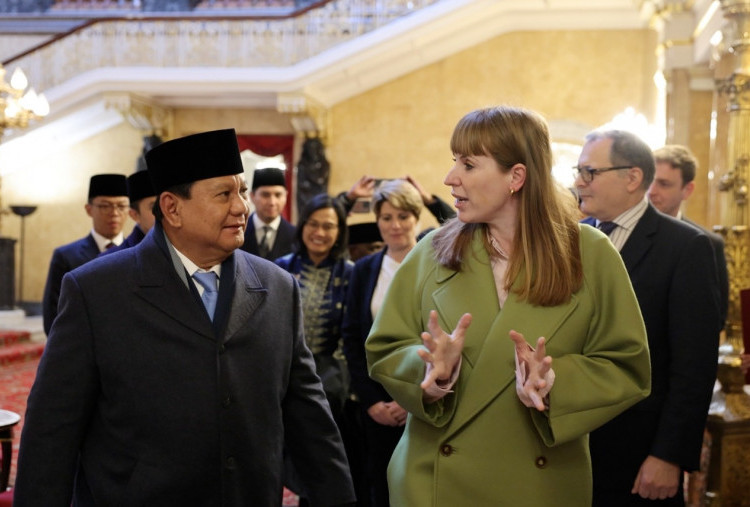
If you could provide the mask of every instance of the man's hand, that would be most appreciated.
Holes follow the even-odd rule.
[[[516,388],[519,398],[525,406],[542,411],[546,410],[545,398],[549,393],[554,383],[555,375],[551,368],[552,358],[546,355],[545,339],[541,336],[537,341],[537,346],[536,350],[527,343],[521,333],[511,330],[509,334],[511,339],[515,344],[516,380]]]
[[[643,463],[635,480],[631,493],[636,494],[646,499],[664,499],[673,497],[678,491],[679,482],[682,476],[680,467],[676,465],[653,456],[649,455]]]
[[[395,401],[385,403],[392,416],[397,422],[396,426],[401,426],[405,425],[406,420],[408,412],[403,408]]]
[[[395,427],[404,425],[406,421],[407,412],[394,401],[388,402],[381,401],[374,404],[367,409],[368,415],[376,422],[382,425]]]
[[[464,343],[465,333],[471,322],[472,318],[470,314],[466,313],[460,319],[453,333],[449,335],[439,327],[437,316],[437,311],[431,310],[428,325],[429,332],[423,332],[421,336],[425,349],[419,349],[417,353],[427,365],[426,375],[420,386],[423,390],[427,390],[431,385],[437,385],[450,379],[452,374],[460,359]]]

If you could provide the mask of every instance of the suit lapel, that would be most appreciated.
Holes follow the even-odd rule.
[[[452,332],[459,318],[466,312],[471,313],[473,318],[465,339],[461,377],[456,385],[456,395],[461,401],[451,424],[450,434],[457,431],[503,391],[513,384],[515,377],[514,346],[509,337],[509,330],[515,330],[523,334],[527,342],[534,346],[538,337],[544,336],[550,344],[555,338],[555,333],[579,304],[574,295],[568,303],[553,307],[543,307],[533,306],[519,300],[513,292],[509,294],[504,307],[500,310],[493,276],[488,255],[478,234],[473,241],[474,254],[470,256],[465,269],[459,274],[443,267],[438,268],[438,287],[432,295],[444,330]]]
[[[229,313],[225,330],[222,335],[222,342],[226,342],[244,326],[265,299],[268,291],[263,285],[250,261],[251,255],[241,255],[239,251],[234,252],[232,265],[234,269],[228,270],[227,275],[231,275],[232,279],[230,283],[232,290],[223,295],[220,287],[219,303],[229,308]],[[224,267],[222,267],[222,283],[224,283]]]
[[[249,218],[245,238],[245,242],[244,249],[249,252],[258,252],[259,246],[257,242],[255,230],[254,223],[252,216]]]
[[[85,258],[92,259],[98,256],[100,252],[97,244],[92,234],[91,233],[86,237],[86,241],[83,246],[83,255]]]
[[[368,266],[366,285],[368,291],[366,300],[371,302],[380,273],[383,261],[386,253],[386,249],[383,249],[375,255],[375,256]],[[368,314],[372,314],[371,313],[368,307]]]
[[[632,271],[645,256],[650,249],[653,243],[652,237],[657,233],[658,227],[658,216],[656,211],[650,203],[643,215],[634,228],[620,252],[628,272],[631,273]]]
[[[463,357],[471,366],[475,364],[482,350],[487,332],[499,314],[499,304],[487,253],[483,251],[475,251],[480,259],[471,259],[462,272],[458,273],[443,266],[438,267],[437,274],[438,288],[434,291],[432,296],[439,319],[439,324],[446,332],[451,333],[461,316],[466,313],[472,313],[472,321],[465,338]]]
[[[173,265],[166,252],[162,250],[155,239],[160,234],[149,234],[140,244],[134,247],[136,254],[136,295],[158,309],[177,324],[188,327],[208,339],[215,340],[214,333],[211,324],[190,291],[176,273]]]
[[[293,226],[290,224],[282,217],[281,221],[277,230],[276,236],[269,258],[271,260],[275,259],[288,253],[289,251],[289,246],[294,240],[294,234],[295,230]]]

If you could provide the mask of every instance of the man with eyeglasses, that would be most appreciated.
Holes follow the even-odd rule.
[[[658,212],[646,199],[646,193],[654,177],[655,167],[651,149],[633,133],[613,130],[592,132],[588,135],[578,162],[576,183],[581,209],[589,217],[583,222],[601,229],[620,252],[632,282],[646,326],[651,360],[651,395],[590,434],[594,489],[593,506],[675,505],[683,506],[683,471],[698,470],[704,428],[716,375],[720,318],[719,292],[713,251],[709,238],[698,229]]]
[[[58,312],[58,304],[62,279],[65,274],[91,260],[107,249],[121,244],[124,240],[122,230],[128,215],[129,203],[126,176],[121,174],[97,174],[90,178],[88,200],[85,206],[86,213],[92,218],[92,230],[86,237],[57,248],[53,252],[43,296],[43,324],[45,333],[49,334],[52,324]]]

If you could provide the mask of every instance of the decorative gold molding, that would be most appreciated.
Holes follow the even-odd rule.
[[[725,97],[729,123],[726,142],[727,158],[723,168],[726,172],[719,179],[719,191],[729,194],[723,201],[725,225],[713,228],[724,236],[729,285],[729,305],[726,326],[726,343],[720,347],[718,375],[722,390],[714,396],[707,426],[713,441],[709,471],[708,489],[719,499],[721,505],[750,506],[750,500],[745,493],[750,486],[750,462],[746,449],[750,442],[750,398],[744,390],[744,375],[740,368],[740,353],[744,352],[741,292],[750,287],[750,219],[748,203],[750,176],[750,68],[747,50],[750,46],[750,38],[746,27],[750,26],[750,0],[720,0],[723,13],[733,26],[736,39],[731,41],[729,49],[734,55],[735,70],[727,79],[717,79],[715,83],[716,95]]]
[[[144,132],[152,133],[164,138],[168,138],[172,128],[173,113],[171,109],[167,109],[160,106],[149,100],[130,93],[104,93],[105,107],[108,109],[113,109],[119,112],[123,117],[132,127]]]
[[[691,38],[688,39],[671,39],[663,41],[657,46],[657,50],[663,48],[668,49],[672,47],[679,46],[691,46],[695,41]]]
[[[290,116],[290,121],[295,131],[308,137],[318,137],[326,144],[330,139],[331,132],[330,125],[330,117],[328,109],[304,93],[299,92],[297,93],[279,93],[277,96],[277,112]]]
[[[675,14],[691,12],[695,4],[695,0],[670,1],[660,0],[662,1],[654,0],[649,2],[653,7],[653,11],[649,20],[649,24],[652,26],[666,18]]]

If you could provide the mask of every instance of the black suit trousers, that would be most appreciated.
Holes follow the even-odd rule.
[[[629,494],[632,488],[643,461],[642,456],[650,455],[650,443],[639,436],[654,434],[658,425],[659,412],[627,411],[590,434],[590,448],[592,460],[601,465],[593,468],[593,507],[668,506],[685,506],[682,484],[674,497],[663,500],[645,500],[636,494]],[[620,456],[619,460],[612,460],[611,455]],[[598,456],[605,451],[609,456]]]

